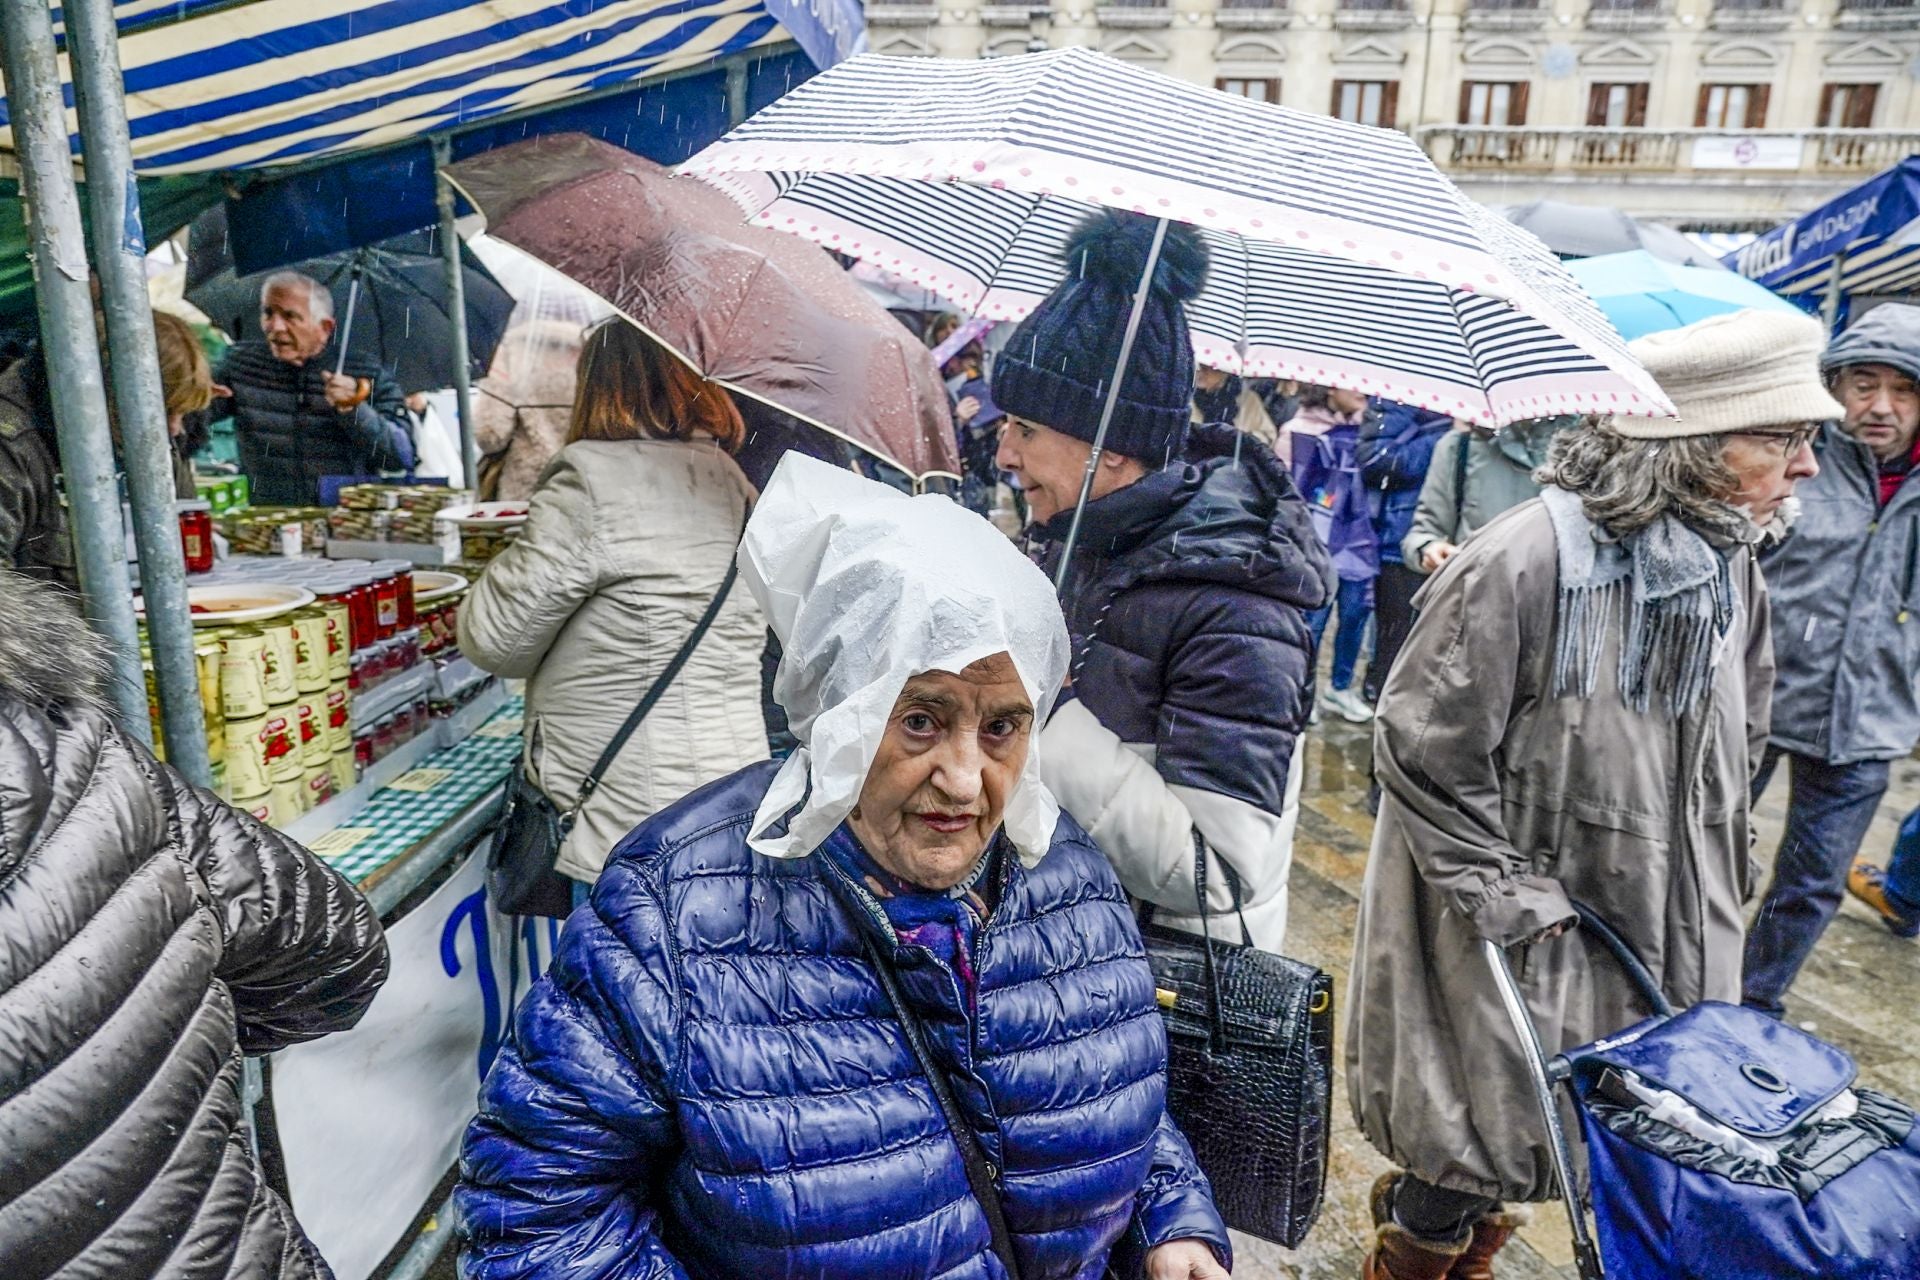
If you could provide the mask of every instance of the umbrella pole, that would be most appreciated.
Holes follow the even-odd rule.
[[[1167,218],[1158,218],[1142,275],[1136,290],[1112,379],[1109,385],[1073,516],[1063,548],[1055,580],[1056,591],[1063,588],[1067,578],[1086,506],[1089,500],[1113,414],[1116,408],[1125,372],[1128,366],[1168,228]]]
[[[343,375],[360,290],[361,270],[360,262],[356,259],[350,273],[349,291],[345,318],[340,328],[335,376]]]
[[[479,464],[471,390],[468,318],[464,292],[464,274],[456,223],[454,191],[445,169],[450,162],[450,148],[445,137],[434,141],[437,197],[441,245],[446,265],[453,367],[464,486],[478,494]]]

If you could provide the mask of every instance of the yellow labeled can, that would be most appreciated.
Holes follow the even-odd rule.
[[[162,719],[155,666],[150,651],[143,649],[141,654],[150,726],[151,747],[155,758],[164,762],[166,758],[165,751]]]
[[[338,795],[351,788],[358,782],[358,775],[353,752],[350,746],[347,750],[333,752],[330,757],[329,768],[332,780],[333,795]]]
[[[262,730],[269,779],[278,782],[299,778],[303,768],[301,747],[293,706],[283,708],[273,708],[263,720]]]
[[[324,690],[330,682],[327,632],[328,620],[324,610],[309,607],[298,610],[291,616],[290,623],[293,630],[295,651],[295,683],[299,693],[316,693]]]
[[[304,770],[302,780],[304,809],[310,811],[331,799],[334,793],[330,758],[317,765],[311,765]]]
[[[228,720],[224,729],[226,772],[229,792],[235,797],[234,803],[243,809],[242,798],[263,797],[270,788],[271,776],[267,751],[266,717],[262,716],[247,720]]]
[[[264,792],[253,796],[236,796],[230,802],[234,807],[246,812],[260,822],[272,825],[273,817],[269,794]]]
[[[263,623],[260,629],[266,638],[266,654],[265,689],[268,703],[274,707],[293,702],[298,692],[295,675],[297,659],[293,625],[290,619],[280,618]]]
[[[326,723],[326,695],[324,690],[316,694],[301,693],[292,708],[300,746],[300,757],[303,770],[319,765],[324,766],[331,751]]]
[[[216,640],[203,638],[196,641],[194,650],[203,720],[206,728],[210,763],[216,767],[224,760],[224,717],[221,672],[223,657],[221,646]]]
[[[269,794],[269,805],[272,816],[268,821],[277,828],[284,828],[300,817],[306,811],[304,777],[297,775],[291,779],[276,781]]]
[[[220,687],[223,716],[229,722],[250,720],[266,714],[270,704],[267,690],[268,644],[264,630],[252,627],[236,627],[219,632],[220,655]]]
[[[343,680],[330,686],[325,693],[325,733],[330,753],[352,750],[351,696],[347,683]]]
[[[327,599],[314,606],[326,616],[326,630],[328,674],[330,681],[346,681],[351,674],[351,624],[350,609],[344,601]]]

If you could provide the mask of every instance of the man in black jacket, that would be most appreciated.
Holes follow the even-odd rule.
[[[335,328],[332,297],[324,285],[295,271],[271,275],[262,287],[260,322],[264,339],[241,342],[230,349],[216,377],[218,396],[210,416],[233,416],[241,469],[250,477],[252,498],[259,505],[313,505],[319,502],[319,480],[325,476],[363,476],[379,472],[411,469],[413,448],[405,399],[389,373],[377,363],[349,356],[341,373],[334,370],[339,358],[331,343]]]
[[[1043,732],[1045,783],[1107,853],[1129,893],[1156,906],[1161,922],[1196,928],[1195,833],[1215,858],[1208,891],[1211,911],[1229,913],[1235,883],[1254,944],[1277,952],[1284,937],[1291,842],[1299,795],[1295,742],[1308,721],[1311,637],[1304,617],[1332,595],[1333,572],[1291,478],[1267,446],[1229,427],[1188,425],[1195,365],[1183,304],[1198,292],[1206,270],[1205,248],[1187,227],[1170,227],[1100,462],[1062,598],[1073,648],[1069,690]],[[1058,562],[1154,226],[1147,219],[1105,212],[1082,224],[1068,244],[1073,273],[1014,333],[993,370],[993,400],[1009,414],[997,462],[1018,477],[1032,512],[1031,536],[1049,562]]]
[[[105,646],[57,589],[0,569],[0,939],[0,1214],[0,1275],[12,1280],[89,1275],[126,1280],[189,1275],[325,1280],[332,1274],[263,1176],[244,1135],[240,1086],[242,1060],[354,1025],[388,974],[387,944],[369,905],[347,880],[299,846],[183,779],[120,730],[98,701]]]

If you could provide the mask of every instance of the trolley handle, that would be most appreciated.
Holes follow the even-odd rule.
[[[1648,969],[1631,947],[1596,911],[1575,900],[1571,905],[1578,916],[1582,927],[1592,933],[1614,958],[1654,1015],[1664,1018],[1674,1017],[1675,1010]]]

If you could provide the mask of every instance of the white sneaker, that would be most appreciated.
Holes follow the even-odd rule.
[[[1329,689],[1323,697],[1325,707],[1350,723],[1359,724],[1366,723],[1373,718],[1374,713],[1357,691],[1350,689]]]

